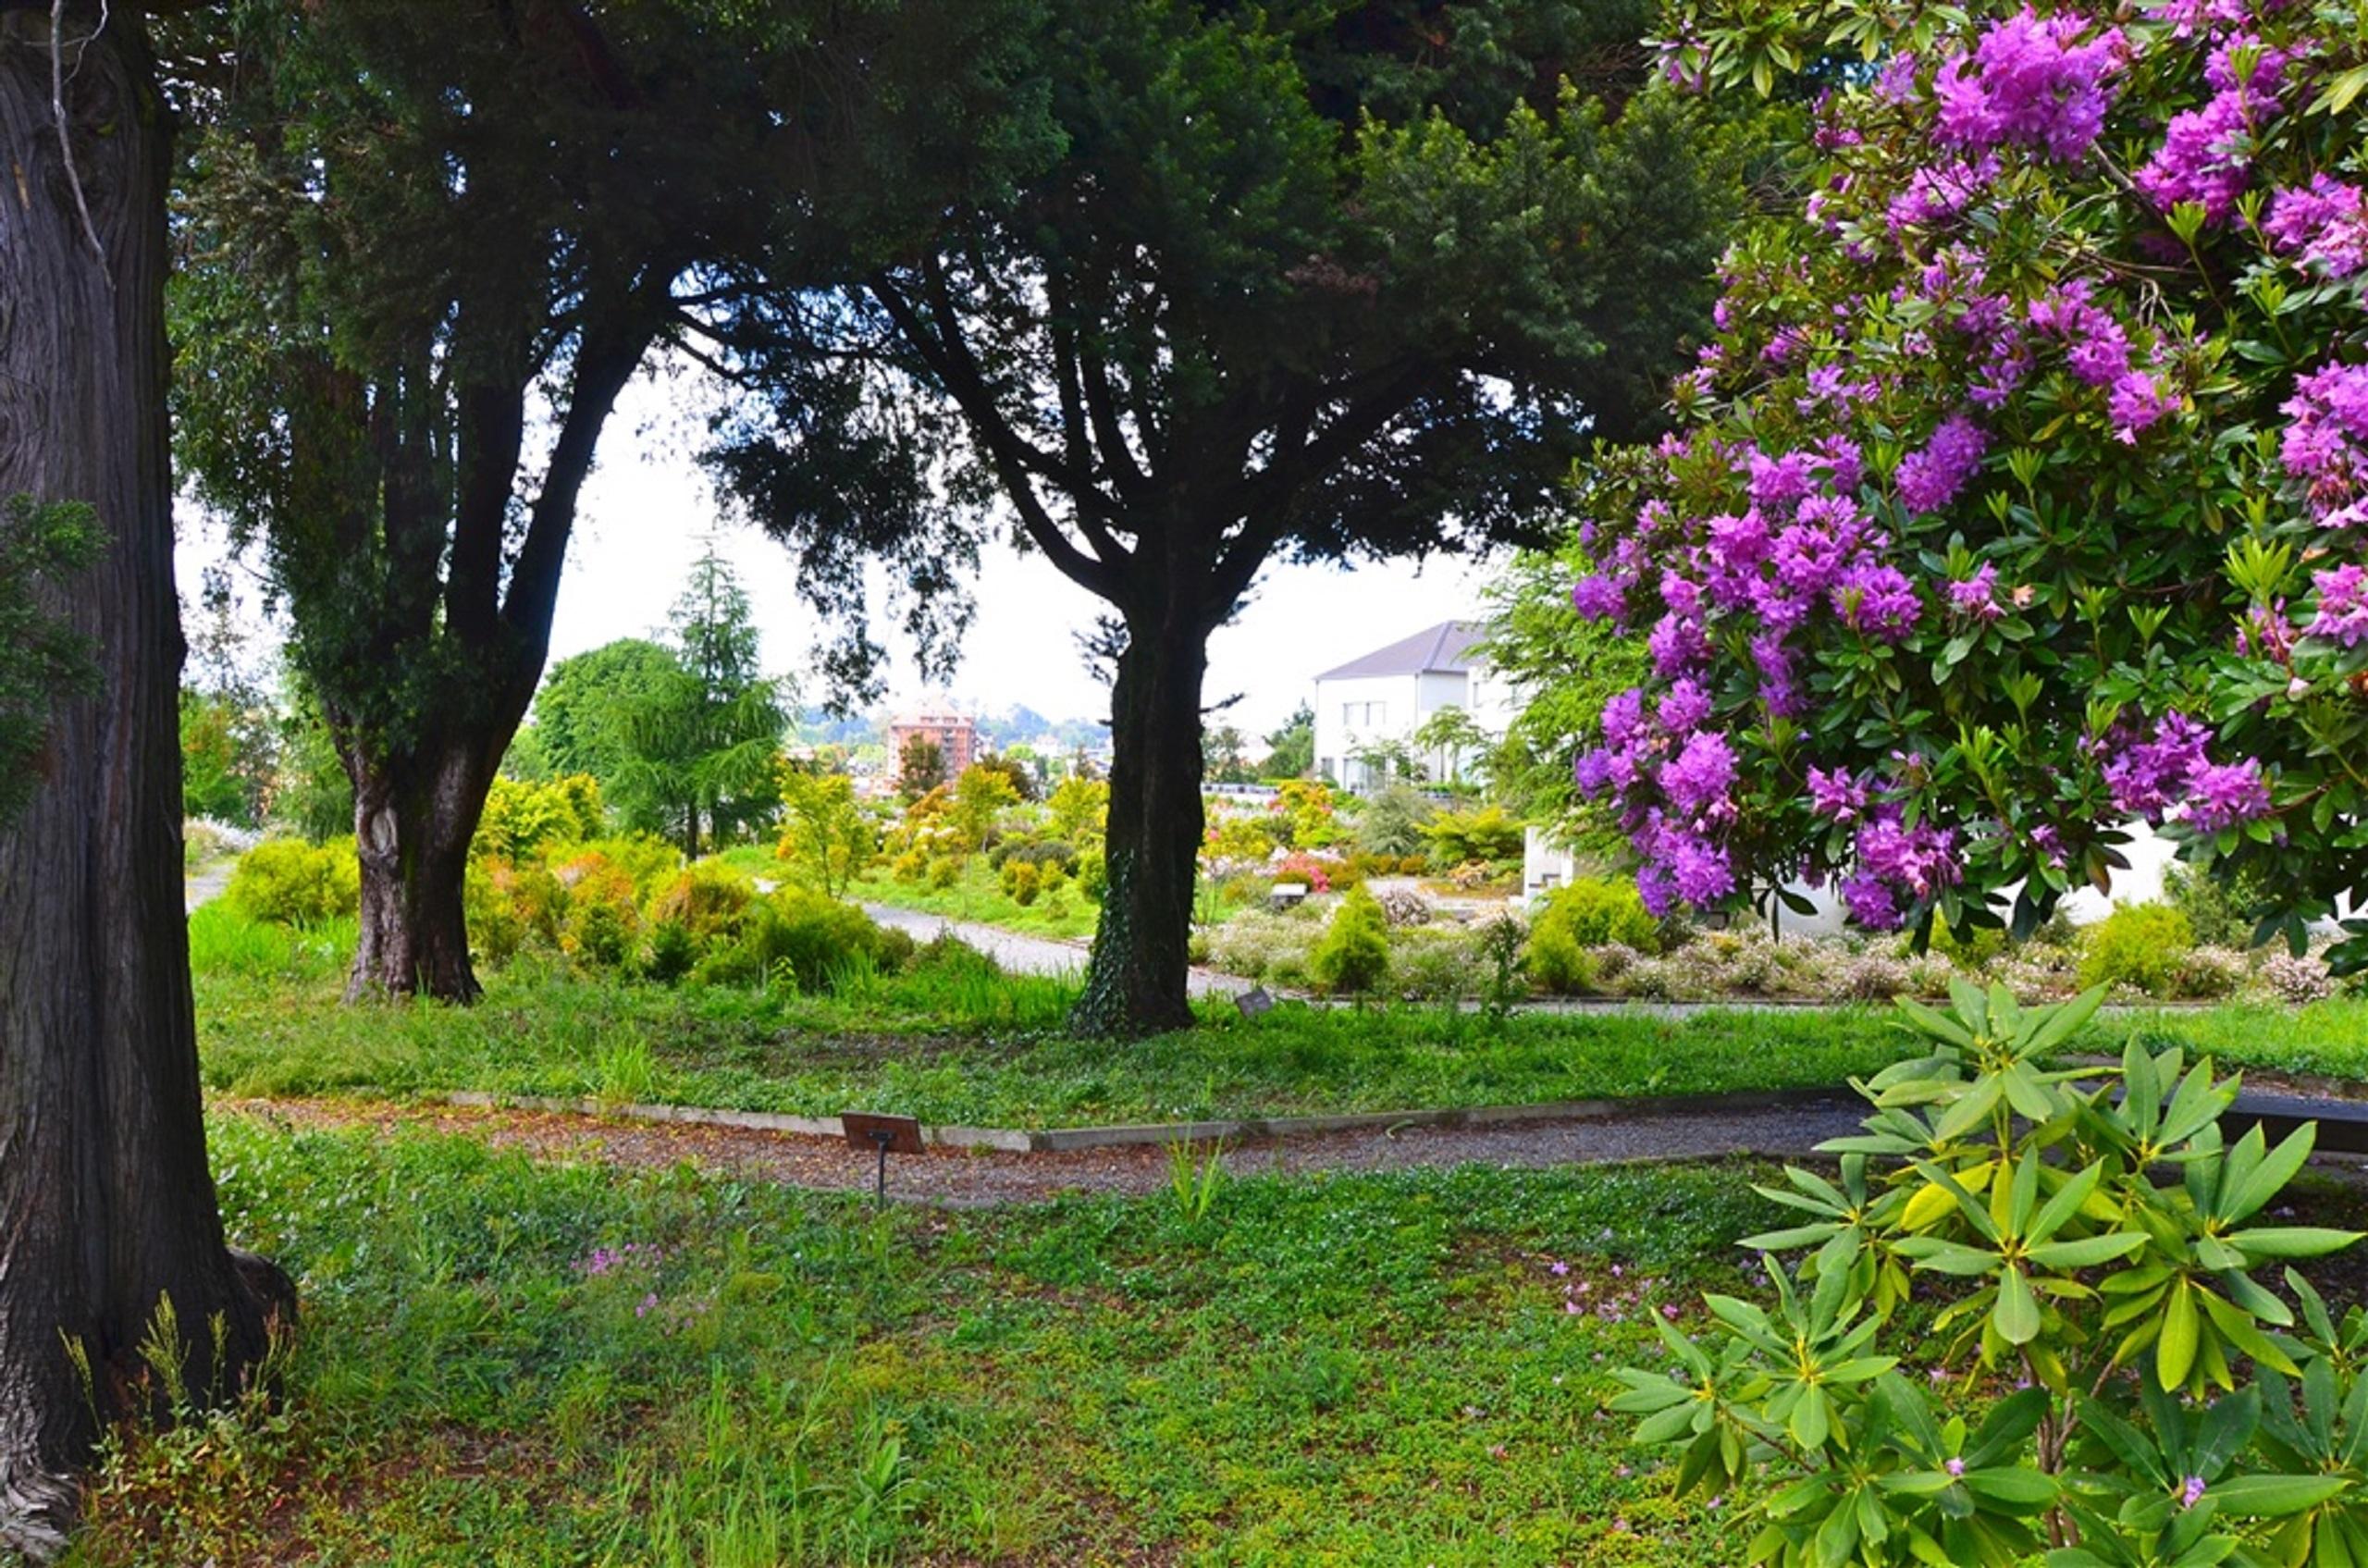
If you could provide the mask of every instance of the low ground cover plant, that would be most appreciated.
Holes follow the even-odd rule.
[[[2047,1067],[2095,1013],[2104,991],[2035,1010],[1959,982],[1950,1013],[1901,1003],[1930,1050],[1857,1085],[1875,1108],[1861,1135],[1827,1142],[1839,1177],[1797,1167],[1762,1192],[1797,1221],[1744,1238],[1765,1255],[1772,1303],[1713,1294],[1706,1334],[1660,1327],[1674,1370],[1626,1369],[1613,1409],[1643,1416],[1638,1440],[1680,1447],[1676,1490],[1749,1488],[1750,1562],[1785,1563],[2103,1565],[2353,1562],[2368,1546],[2368,1470],[2362,1466],[2368,1317],[2354,1306],[2339,1325],[2292,1263],[2351,1247],[2360,1231],[2282,1223],[2276,1204],[2312,1151],[2315,1123],[2270,1144],[2258,1126],[2232,1142],[2220,1130],[2238,1083],[2216,1077],[2212,1061],[2132,1041],[2113,1068]],[[1938,1314],[1910,1327],[1900,1315],[1918,1279],[1944,1285]]]
[[[288,1131],[261,1117],[216,1116],[211,1130],[229,1233],[290,1266],[307,1303],[303,1331],[283,1360],[284,1397],[169,1432],[121,1427],[92,1491],[75,1568],[136,1563],[569,1562],[648,1565],[1254,1559],[1487,1568],[1697,1568],[1731,1561],[1731,1544],[1629,1459],[1620,1424],[1590,1418],[1616,1363],[1647,1352],[1659,1307],[1737,1282],[1720,1239],[1773,1219],[1744,1169],[1413,1172],[1306,1181],[1227,1175],[1197,1215],[1165,1191],[987,1211],[892,1207],[715,1175],[537,1163],[458,1138]]]

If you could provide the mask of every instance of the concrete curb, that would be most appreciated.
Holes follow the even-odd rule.
[[[1110,1125],[1030,1130],[956,1126],[923,1126],[923,1142],[935,1146],[1032,1153],[1295,1137],[1340,1132],[1498,1126],[1533,1122],[1720,1114],[1815,1107],[1856,1101],[1846,1088],[1818,1088],[1594,1099],[1523,1105]],[[438,1096],[446,1104],[472,1107],[513,1108],[684,1125],[726,1127],[837,1140],[845,1136],[840,1118],[637,1104],[611,1105],[591,1098],[499,1094],[463,1090]]]

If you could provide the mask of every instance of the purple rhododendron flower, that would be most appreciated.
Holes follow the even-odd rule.
[[[2359,188],[2323,173],[2314,175],[2309,186],[2277,191],[2261,227],[2280,252],[2299,255],[2302,265],[2337,278],[2350,278],[2368,265],[2368,213],[2363,213],[2362,193]]]
[[[2222,224],[2249,184],[2251,144],[2249,105],[2254,100],[2245,93],[2221,92],[2200,108],[2180,113],[2170,120],[2164,143],[2133,176],[2133,183],[2164,213],[2182,203],[2199,203],[2209,224]]]
[[[2237,762],[2207,766],[2197,771],[2189,783],[2189,821],[2201,832],[2212,833],[2264,816],[2271,810],[2270,796],[2257,759],[2246,759]]]
[[[2210,732],[2188,716],[2175,710],[2164,715],[2152,739],[2140,742],[2129,732],[2116,731],[2120,751],[2100,769],[2115,809],[2160,825],[2170,807],[2188,791],[2191,779],[2209,763],[2205,753]]]
[[[1671,612],[1657,622],[1647,639],[1647,648],[1656,673],[1667,679],[1700,669],[1707,662],[1711,648],[1706,632],[1699,622]]]
[[[1896,475],[1897,492],[1902,502],[1913,512],[1936,512],[1952,503],[1977,469],[1989,445],[1986,434],[1967,416],[1955,414],[1941,424],[1922,449],[1901,461]]]
[[[2331,364],[2297,379],[2295,395],[2281,407],[2292,421],[2281,438],[2280,459],[2289,475],[2306,484],[2312,512],[2325,526],[2351,526],[2362,521],[2354,504],[2368,483],[2368,365]]]
[[[2313,572],[2312,580],[2318,598],[2316,615],[2305,629],[2305,636],[2330,639],[2347,649],[2368,641],[2368,569],[2358,563],[2349,563],[2332,570]]]
[[[1984,562],[1970,577],[1950,583],[1948,592],[1951,608],[1958,614],[1987,622],[2000,619],[2005,611],[1996,599],[1996,569],[1994,563]]]
[[[1903,921],[1895,898],[1889,887],[1881,878],[1862,870],[1844,879],[1840,885],[1841,896],[1854,921],[1871,930],[1885,931],[1896,929]]]
[[[2118,68],[2124,38],[2110,28],[2081,43],[2087,19],[2069,13],[2043,19],[2028,6],[2018,15],[1990,24],[1971,56],[1946,59],[1936,75],[1932,88],[1940,107],[1936,138],[1946,145],[1980,148],[2009,143],[2039,149],[2061,163],[2080,158],[2097,140],[2114,96],[2109,81]]]
[[[1723,802],[1736,776],[1736,760],[1731,745],[1724,735],[1714,732],[1697,732],[1687,740],[1676,757],[1663,766],[1658,783],[1673,807],[1692,817]],[[1689,901],[1700,902],[1688,894]]]
[[[1590,620],[1619,622],[1624,614],[1625,598],[1622,584],[1606,574],[1592,574],[1578,579],[1572,587],[1571,597],[1573,609]]]
[[[1920,614],[1921,603],[1904,574],[1886,564],[1856,564],[1840,575],[1831,592],[1837,613],[1855,630],[1881,641],[1897,641],[1912,630]]]
[[[1630,745],[1642,733],[1644,722],[1644,696],[1641,688],[1628,688],[1607,700],[1601,714],[1601,724],[1607,745],[1617,749]]]
[[[1869,785],[1844,770],[1823,770],[1812,765],[1807,772],[1812,811],[1835,822],[1846,824],[1856,821],[1867,806],[1869,798]]]
[[[2164,417],[2177,406],[2177,400],[2157,377],[2132,370],[2115,379],[2107,406],[2116,438],[2126,444],[2134,444],[2138,435]]]
[[[1671,876],[1678,896],[1691,904],[1704,907],[1726,896],[1735,885],[1733,870],[1724,850],[1705,841],[1686,836],[1676,844],[1671,857]]]
[[[1688,678],[1680,678],[1661,697],[1655,714],[1662,728],[1672,734],[1689,734],[1699,729],[1709,715],[1711,705],[1709,698],[1697,682]]]

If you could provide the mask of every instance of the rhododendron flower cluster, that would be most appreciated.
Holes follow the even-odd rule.
[[[2339,841],[2368,807],[2368,312],[2348,281],[2368,273],[2368,203],[2348,162],[2355,114],[2309,113],[2368,50],[2316,10],[2243,0],[1976,6],[1961,28],[1901,0],[1693,0],[1672,56],[1697,81],[1745,83],[1819,54],[1844,36],[1868,41],[1870,71],[1819,98],[1806,144],[1807,204],[1745,233],[1722,263],[1717,334],[1673,389],[1678,426],[1657,448],[1582,475],[1582,539],[1597,570],[1572,589],[1581,613],[1636,628],[1651,658],[1646,685],[1610,702],[1574,776],[1628,833],[1655,907],[1737,900],[1795,876],[1825,881],[1868,927],[2001,918],[2035,923],[2074,885],[2108,879],[2133,819],[2163,827],[2191,860],[2254,872],[2299,918],[2338,889],[2368,885],[2368,847]],[[2365,926],[2342,961],[2368,965]]]

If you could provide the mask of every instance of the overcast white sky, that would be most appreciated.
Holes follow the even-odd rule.
[[[553,660],[660,627],[706,536],[712,532],[741,574],[761,624],[768,669],[802,678],[820,627],[796,594],[796,562],[789,551],[748,529],[723,525],[710,488],[693,460],[704,432],[688,383],[643,377],[627,392],[603,438],[599,465],[586,487],[560,596],[551,648]],[[1242,614],[1213,639],[1209,700],[1242,694],[1231,721],[1253,735],[1274,729],[1312,689],[1315,673],[1439,622],[1475,614],[1487,567],[1467,558],[1439,557],[1421,570],[1400,563],[1350,570],[1270,566]],[[1101,601],[1071,584],[1042,559],[997,547],[986,558],[977,592],[978,612],[950,691],[967,708],[993,712],[1020,702],[1053,719],[1106,717],[1108,693],[1088,673],[1075,636],[1092,623]],[[201,566],[218,557],[220,546],[185,520],[179,571],[184,596],[194,595]],[[892,705],[920,694],[907,649],[893,635]],[[807,697],[820,699],[816,683],[800,681]]]

